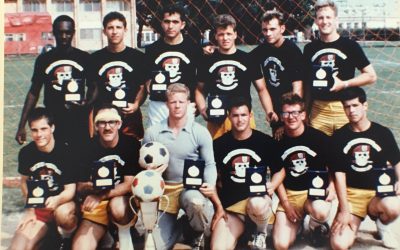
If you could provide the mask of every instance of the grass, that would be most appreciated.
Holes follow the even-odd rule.
[[[399,144],[400,140],[400,126],[398,122],[398,117],[400,113],[400,47],[364,47],[364,51],[373,64],[379,78],[377,83],[367,88],[369,107],[369,115],[370,119],[391,128]],[[4,176],[17,176],[17,158],[20,147],[14,139],[25,97],[30,87],[30,80],[32,73],[35,57],[31,56],[15,56],[13,57],[5,57],[4,118],[4,130],[3,134],[4,138],[3,170]],[[16,207],[22,208],[22,200],[14,197],[20,197],[19,190],[4,189],[3,197],[4,203],[8,205],[3,207],[3,213],[6,213]],[[258,129],[266,133],[270,133],[270,129],[266,124],[264,115],[254,88],[253,87],[252,92],[253,97],[254,111]],[[142,111],[146,117],[147,101],[142,108]],[[197,120],[203,124],[205,123],[198,116]],[[244,50],[249,50],[249,47],[244,47]],[[38,104],[42,104],[41,99]],[[145,117],[145,127],[147,122]]]

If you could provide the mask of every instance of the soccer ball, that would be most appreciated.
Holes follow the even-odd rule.
[[[165,183],[163,179],[159,173],[154,170],[143,170],[135,176],[132,186],[132,192],[135,197],[144,202],[148,202],[156,200],[162,196],[164,192]]]
[[[162,144],[154,141],[155,142],[149,142],[143,145],[140,149],[139,163],[142,168],[149,169],[154,169],[159,167],[162,165],[166,165],[167,167],[169,160],[169,153],[167,148]]]

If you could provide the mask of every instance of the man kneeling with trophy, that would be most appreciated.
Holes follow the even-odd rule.
[[[94,123],[97,134],[92,140],[86,153],[87,158],[82,160],[81,173],[77,188],[81,203],[82,221],[73,240],[73,249],[96,249],[98,243],[107,231],[110,220],[117,226],[119,239],[119,249],[132,250],[133,246],[129,228],[133,226],[137,218],[133,213],[129,205],[129,197],[131,193],[131,185],[135,175],[138,171],[138,159],[140,144],[137,140],[119,133],[121,126],[121,116],[117,108],[110,104],[104,104],[95,113]]]
[[[190,226],[194,232],[193,242],[191,244],[194,249],[198,249],[204,245],[204,236],[209,234],[209,227],[213,214],[213,209],[212,204],[208,198],[214,191],[216,182],[216,169],[214,160],[212,140],[210,135],[206,128],[188,118],[187,113],[187,109],[190,102],[190,93],[188,88],[184,84],[176,83],[169,86],[166,93],[167,97],[167,106],[169,110],[169,115],[166,120],[147,129],[143,140],[143,144],[150,142],[158,142],[166,146],[169,152],[169,159],[168,166],[158,166],[155,164],[150,164],[148,168],[154,168],[159,172],[163,171],[163,177],[166,183],[164,195],[168,196],[169,203],[160,200],[159,210],[164,211],[164,215],[159,217],[158,224],[154,231],[154,237],[156,249],[168,249],[172,248],[182,232],[182,229],[177,219],[180,207],[184,210],[188,218]]]

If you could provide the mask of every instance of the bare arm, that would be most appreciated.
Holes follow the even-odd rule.
[[[45,204],[47,209],[48,208],[54,210],[59,206],[63,204],[72,200],[75,194],[76,189],[76,185],[75,183],[71,183],[71,184],[64,185],[64,190],[59,194],[55,196],[51,196],[47,198]]]
[[[394,166],[396,177],[397,175],[397,182],[395,183],[395,187],[396,193],[399,197],[400,194],[400,162],[398,163]]]
[[[98,95],[98,86],[94,81],[92,84],[88,84],[88,89],[86,95],[86,105],[92,105],[97,97]]]
[[[292,92],[300,96],[301,97],[303,97],[303,81],[299,80],[297,81],[292,82]]]
[[[343,232],[344,229],[348,226],[352,227],[353,226],[352,221],[352,216],[351,216],[347,198],[346,174],[342,172],[336,172],[335,175],[335,186],[338,198],[339,204],[337,213],[334,221],[332,225],[332,233],[335,234]],[[355,227],[353,230],[355,231]]]
[[[358,87],[364,86],[369,84],[373,84],[377,80],[377,76],[375,71],[372,65],[371,64],[367,66],[360,70],[361,74],[351,79],[346,80],[342,80],[335,76],[334,77],[335,82],[334,86],[330,89],[330,91],[335,92],[342,90],[348,87],[353,87],[360,86]]]
[[[264,78],[260,78],[260,79],[254,81],[254,85],[258,93],[259,98],[262,106],[266,114],[266,119],[268,122],[273,121],[278,121],[278,117],[274,111],[273,109],[272,100],[268,91],[266,87],[265,79]]]
[[[143,85],[141,85],[133,103],[128,103],[128,107],[122,109],[122,112],[125,114],[130,114],[136,112],[143,103],[144,103],[146,95],[145,86]]]
[[[197,108],[199,112],[203,117],[206,121],[208,119],[206,110],[207,110],[206,106],[206,102],[204,94],[204,82],[198,82],[195,92],[195,100]]]
[[[27,122],[28,116],[31,110],[35,107],[37,103],[39,98],[39,94],[35,95],[30,92],[28,92],[24,104],[20,119],[17,132],[15,138],[16,140],[20,145],[26,142],[26,133],[25,126]]]

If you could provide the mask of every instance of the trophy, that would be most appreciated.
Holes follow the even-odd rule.
[[[127,107],[129,98],[128,95],[128,90],[130,90],[126,87],[118,87],[114,88],[111,88],[111,93],[113,100],[112,99],[112,104],[118,107],[123,108]]]
[[[170,79],[169,72],[167,71],[153,71],[152,74],[152,79],[150,87],[150,99],[154,101],[165,101],[166,97],[165,96],[168,85],[170,83]]]
[[[69,79],[67,80],[63,80],[62,89],[63,95],[64,93],[64,98],[66,103],[74,102],[78,102],[79,103],[83,101],[84,97],[85,87],[83,81],[80,79]]]
[[[163,179],[157,171],[153,170],[144,170],[135,176],[132,185],[132,191],[133,195],[130,199],[129,203],[133,212],[141,218],[144,227],[146,231],[146,236],[144,250],[156,249],[152,233],[157,224],[158,219],[166,212],[162,212],[160,216],[158,210],[160,201],[163,197],[167,202],[167,208],[169,205],[169,200],[167,196],[163,195],[164,191],[165,184]],[[140,211],[139,216],[132,203],[138,204]]]
[[[93,188],[97,190],[109,190],[114,188],[115,184],[114,177],[115,177],[114,168],[115,163],[114,159],[109,161],[95,161],[93,164],[92,171],[92,175]]]
[[[395,196],[396,195],[394,186],[396,178],[395,177],[395,172],[393,168],[374,168],[376,179],[376,196],[381,197],[391,196]]]
[[[312,86],[317,89],[320,90],[328,90],[333,86],[334,82],[334,80],[332,76],[332,67],[328,66],[313,65],[313,82]]]
[[[205,161],[201,160],[194,161],[192,160],[187,160],[187,158],[184,162],[184,171],[183,176],[184,184],[184,188],[189,189],[199,189],[201,186],[203,182],[204,166],[205,168]]]
[[[41,208],[45,207],[45,203],[47,196],[48,198],[49,192],[48,184],[47,180],[28,180],[26,181],[27,185],[27,196],[25,208]]]
[[[327,191],[326,190],[329,184],[329,178],[328,171],[318,171],[308,170],[307,173],[308,173],[309,181],[308,198],[314,200],[319,200],[317,199],[325,200],[327,195]]]
[[[250,167],[246,168],[246,183],[248,184],[249,188],[249,195],[250,197],[259,196],[263,196],[267,194],[266,183],[266,177],[267,179],[266,171],[266,167],[264,166],[253,166],[255,167]]]
[[[216,122],[221,122],[225,120],[227,113],[226,111],[227,107],[227,101],[225,96],[221,95],[209,95],[207,99],[208,108],[207,111],[208,120]]]

